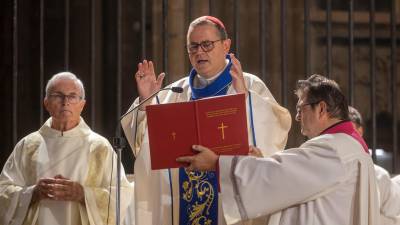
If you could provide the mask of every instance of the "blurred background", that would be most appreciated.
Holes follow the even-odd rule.
[[[111,140],[117,128],[118,120],[137,96],[136,84],[133,77],[139,62],[145,58],[155,61],[156,73],[166,72],[166,84],[186,76],[190,67],[185,47],[187,28],[191,20],[203,15],[214,15],[224,22],[233,44],[232,49],[241,62],[244,71],[258,75],[267,85],[279,103],[291,110],[293,125],[289,135],[288,147],[297,146],[305,140],[300,134],[298,124],[294,121],[296,98],[293,92],[297,80],[316,73],[327,76],[337,81],[348,98],[350,104],[359,110],[364,117],[365,137],[376,163],[386,168],[392,173],[399,173],[400,165],[398,140],[400,136],[398,131],[400,110],[399,75],[400,0],[209,0],[30,0],[1,0],[0,5],[0,90],[2,102],[0,112],[1,123],[0,136],[1,149],[0,156],[0,167],[5,162],[18,140],[39,128],[49,115],[42,106],[45,84],[52,75],[61,71],[71,71],[83,80],[87,94],[87,102],[83,117],[92,129]],[[126,148],[122,155],[124,166],[129,173],[133,173],[134,158],[130,149]]]

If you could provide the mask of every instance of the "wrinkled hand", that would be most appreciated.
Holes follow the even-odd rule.
[[[203,146],[199,145],[193,145],[192,149],[199,153],[193,156],[187,156],[176,158],[177,162],[186,163],[188,163],[187,169],[191,171],[195,170],[198,171],[215,171],[219,156],[214,153],[214,152],[207,148]]]
[[[249,146],[249,156],[252,156],[262,158],[263,156],[263,155],[260,149],[256,147],[252,146]]]
[[[137,83],[138,93],[140,97],[141,101],[142,100],[148,97],[152,94],[160,89],[162,85],[162,82],[165,76],[165,73],[161,73],[157,78],[154,70],[154,66],[152,61],[143,60],[143,62],[139,63],[138,66],[138,70],[135,75],[135,78]]]
[[[34,201],[39,201],[44,199],[48,199],[60,201],[73,201],[77,202],[84,203],[84,191],[82,185],[77,182],[72,181],[66,178],[61,175],[58,175],[53,178],[44,178],[40,179],[34,189]]]
[[[44,199],[50,199],[50,185],[53,181],[55,179],[51,178],[40,178],[36,184],[33,190],[33,194],[31,202],[38,202]]]
[[[245,93],[247,97],[248,91],[248,90],[246,87],[242,69],[241,65],[239,61],[234,55],[233,53],[230,53],[231,60],[232,62],[232,66],[230,72],[230,73],[232,77],[232,83],[233,87],[237,93]]]

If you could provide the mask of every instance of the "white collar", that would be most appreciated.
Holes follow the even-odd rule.
[[[229,61],[230,60],[226,59],[226,64],[222,70],[215,75],[210,78],[204,78],[204,76],[197,74],[194,80],[194,86],[197,88],[203,88],[207,86],[213,82],[213,81],[219,77],[226,68],[229,63]]]

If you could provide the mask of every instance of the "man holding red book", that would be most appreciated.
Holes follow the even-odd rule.
[[[317,224],[326,225],[330,224],[353,225],[374,225],[379,224],[379,202],[373,162],[369,154],[367,145],[349,120],[348,106],[345,98],[336,82],[319,75],[314,75],[306,80],[300,80],[296,92],[298,98],[296,119],[301,125],[301,133],[310,139],[297,148],[292,148],[265,158],[258,158],[246,156],[218,156],[207,148],[197,145],[192,148],[200,152],[196,155],[179,158],[178,161],[189,163],[188,170],[219,171],[223,210],[228,224],[232,224],[265,215],[271,215],[267,225],[290,225],[295,224],[302,225]]]

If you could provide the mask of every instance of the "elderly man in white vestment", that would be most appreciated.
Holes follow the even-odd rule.
[[[102,225],[115,224],[116,156],[109,142],[103,137],[92,131],[80,116],[85,104],[85,94],[83,84],[74,74],[67,72],[62,72],[53,76],[47,83],[44,105],[51,116],[39,130],[28,135],[17,143],[14,150],[5,164],[0,176],[0,225],[18,225],[22,224],[37,225]],[[122,217],[127,206],[133,195],[133,189],[127,180],[122,168],[121,185],[121,192],[123,196],[121,204],[121,213]]]
[[[314,75],[306,80],[299,81],[296,93],[298,97],[296,120],[300,122],[302,134],[310,139],[299,147],[286,150],[266,158],[257,158],[249,156],[218,156],[208,149],[202,146],[195,145],[193,149],[200,152],[196,155],[179,158],[178,161],[190,163],[188,169],[205,170],[214,170],[218,168],[219,172],[223,210],[228,224],[230,224],[268,214],[272,215],[268,224],[293,225],[330,225],[334,224],[347,225],[378,225],[378,214],[379,207],[373,163],[367,151],[367,146],[348,119],[348,107],[344,96],[335,82],[318,75]]]
[[[214,96],[239,93],[245,93],[248,117],[249,143],[256,145],[265,150],[262,154],[268,156],[284,148],[287,140],[287,134],[291,124],[291,120],[289,112],[278,104],[266,86],[257,76],[243,72],[239,61],[233,54],[229,54],[231,42],[227,35],[224,25],[219,19],[209,16],[203,16],[196,19],[190,24],[187,35],[187,49],[190,61],[193,67],[189,75],[169,85],[168,87],[183,87],[183,93],[175,93],[171,91],[162,91],[152,101],[144,102],[140,109],[129,114],[122,120],[122,126],[136,157],[135,166],[135,202],[136,212],[135,216],[137,224],[155,225],[202,224],[217,225],[226,224],[221,207],[221,200],[218,194],[218,185],[215,173],[211,172],[200,172],[193,176],[183,168],[151,171],[150,161],[149,144],[144,108],[149,104],[159,104],[177,102],[184,102]],[[137,106],[141,101],[160,89],[165,73],[156,76],[154,66],[151,61],[145,60],[138,64],[138,70],[135,75],[139,96],[130,108]],[[198,184],[204,184],[208,185],[205,192],[201,191]],[[209,199],[213,199],[212,204],[207,203]],[[189,200],[186,196],[194,197]],[[189,187],[184,185],[190,183]]]
[[[387,170],[375,164],[375,172],[378,185],[380,201],[380,225],[400,225],[400,175],[391,178]],[[349,106],[349,117],[355,128],[362,137],[364,132],[363,127],[363,120],[361,115],[358,110],[353,107]]]

